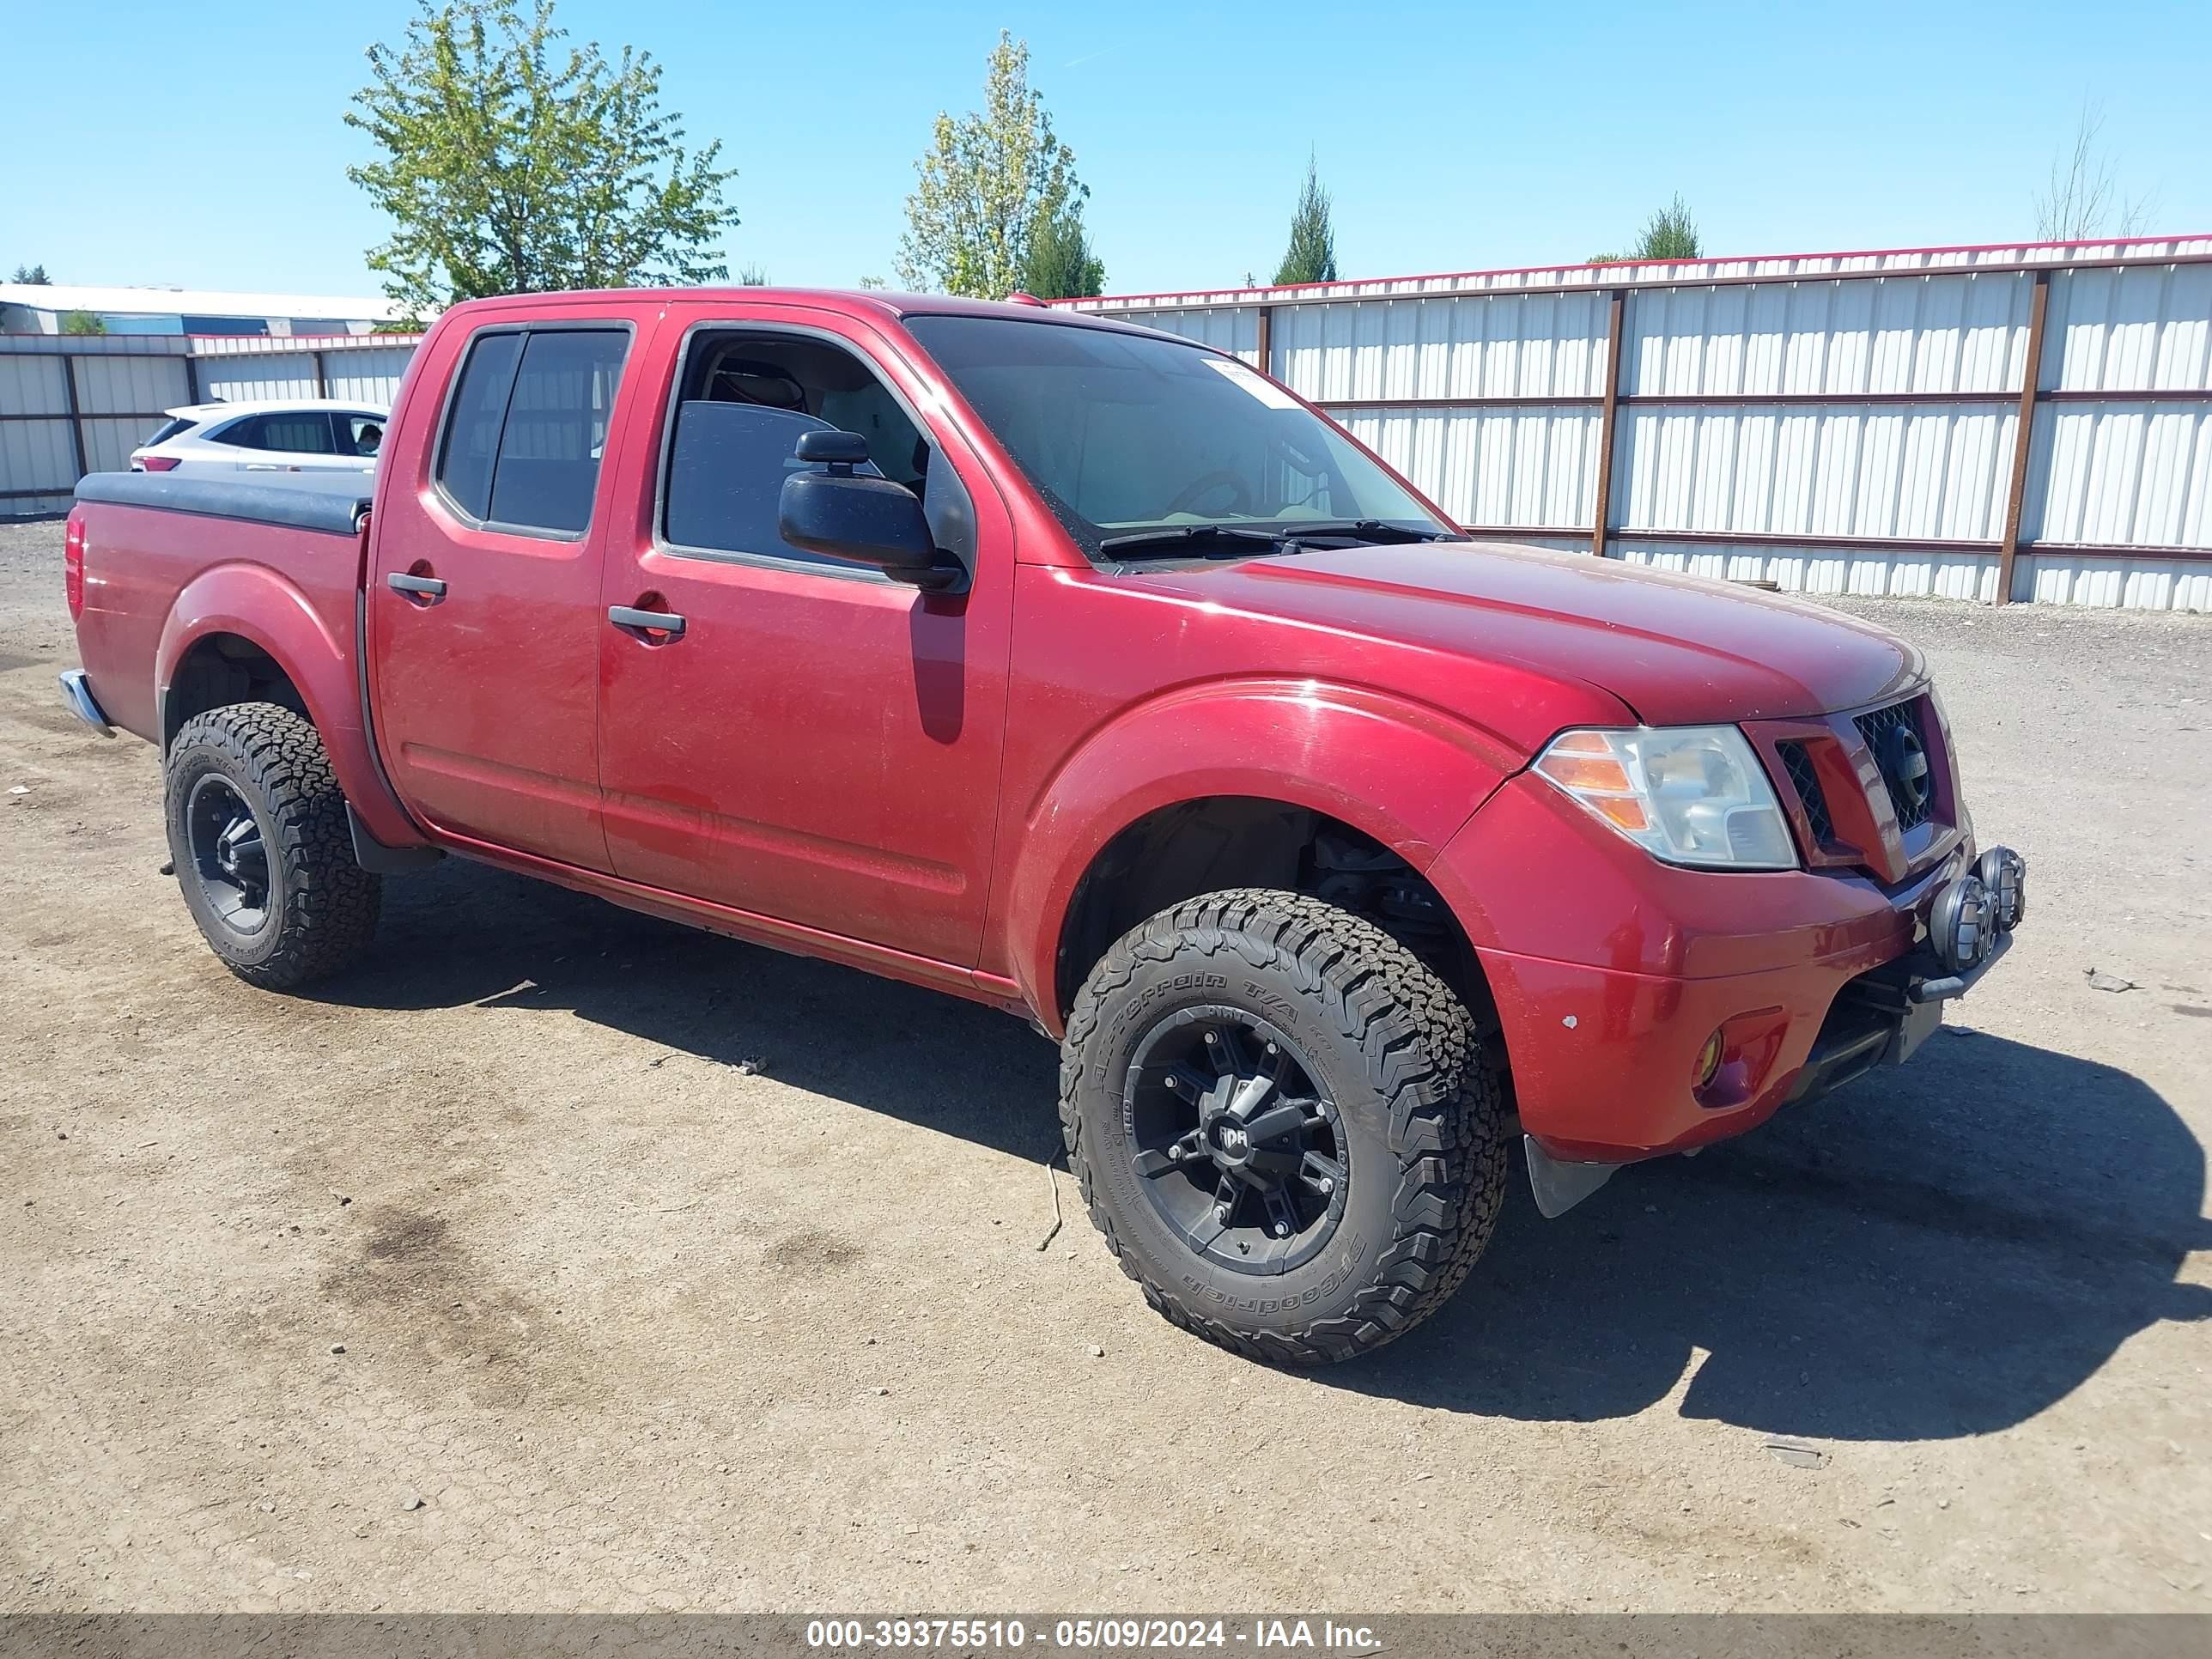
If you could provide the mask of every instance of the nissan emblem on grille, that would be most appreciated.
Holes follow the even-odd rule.
[[[1899,830],[1910,831],[1928,822],[1933,810],[1934,777],[1919,708],[1913,699],[1855,717],[1856,727],[1875,763],[1890,800]]]
[[[1901,817],[1918,817],[1927,805],[1929,793],[1928,762],[1921,739],[1908,724],[1898,722],[1885,733],[1879,763],[1896,799]]]

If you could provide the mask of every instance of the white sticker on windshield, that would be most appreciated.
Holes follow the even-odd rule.
[[[1301,407],[1295,400],[1278,386],[1240,361],[1215,356],[1208,356],[1203,359],[1210,367],[1270,408],[1291,410]]]

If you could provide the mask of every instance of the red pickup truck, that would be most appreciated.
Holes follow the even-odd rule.
[[[1581,556],[1468,541],[1408,483],[1309,405],[1240,362],[1179,337],[1018,303],[744,289],[562,294],[463,304],[429,332],[397,398],[371,501],[156,475],[87,477],[66,529],[66,587],[84,665],[64,681],[79,714],[159,745],[176,877],[208,943],[244,979],[279,988],[340,970],[370,946],[382,877],[453,854],[531,873],[650,913],[1000,1006],[1060,1040],[1064,1137],[1096,1224],[1157,1310],[1205,1337],[1272,1362],[1334,1360],[1401,1335],[1442,1304],[1482,1251],[1503,1199],[1516,1117],[1537,1204],[1557,1214],[1628,1161],[1698,1149],[1911,1050],[2004,949],[2025,903],[2022,860],[1974,842],[1944,712],[1916,651],[1882,631],[1807,604]]]

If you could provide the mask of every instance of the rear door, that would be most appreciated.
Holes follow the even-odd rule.
[[[373,566],[366,593],[377,737],[392,781],[416,814],[443,833],[598,871],[609,867],[600,815],[596,713],[603,609],[599,598],[608,493],[605,466],[635,394],[625,368],[652,313],[610,306],[483,323],[440,337],[392,437],[373,526]]]
[[[965,969],[976,961],[986,908],[1005,713],[1013,564],[1007,515],[986,471],[954,431],[931,429],[927,386],[869,328],[829,312],[701,300],[672,307],[649,401],[644,388],[625,452],[621,499],[639,504],[610,539],[602,595],[602,756],[608,839],[616,872],[646,884]],[[799,432],[826,424],[866,435],[879,472],[918,490],[941,538],[969,562],[972,585],[959,593],[926,593],[874,570],[788,547],[775,533],[775,505]],[[680,631],[622,624],[638,611],[681,617]]]

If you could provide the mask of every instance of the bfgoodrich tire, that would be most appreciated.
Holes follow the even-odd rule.
[[[1155,916],[1120,939],[1095,968],[1076,999],[1062,1052],[1060,1106],[1067,1150],[1092,1218],[1123,1267],[1167,1319],[1229,1349],[1271,1363],[1308,1364],[1351,1358],[1403,1335],[1446,1301],[1486,1246],[1504,1194],[1506,1159],[1498,1083],[1480,1060],[1471,1018],[1454,994],[1406,949],[1375,927],[1313,897],[1265,889],[1208,894]]]
[[[187,721],[172,744],[165,765],[167,836],[175,872],[193,918],[215,953],[240,977],[264,988],[289,988],[334,973],[358,958],[373,939],[380,907],[380,880],[354,860],[343,794],[313,726],[300,714],[276,704],[252,702],[221,707]]]

